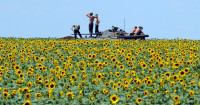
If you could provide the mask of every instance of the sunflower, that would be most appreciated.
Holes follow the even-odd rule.
[[[98,75],[97,73],[97,78],[100,79],[101,79],[102,76],[100,72]]]
[[[149,86],[152,84],[152,80],[148,80],[147,83],[148,87]]]
[[[53,65],[58,65],[59,62],[56,60],[55,59],[53,63],[55,64]]]
[[[173,99],[175,100],[173,101],[178,101],[179,100],[179,96],[177,95],[175,95]]]
[[[127,98],[131,98],[131,95],[129,94],[126,95]]]
[[[28,92],[29,88],[28,87],[24,87],[23,90],[24,92]]]
[[[41,84],[43,79],[43,78],[44,77],[40,76],[39,75],[38,80]]]
[[[106,94],[106,91],[108,90],[104,89],[102,91],[103,94]]]
[[[128,85],[125,85],[124,88],[127,92],[128,89]]]
[[[179,79],[179,83],[180,81],[181,85],[184,81],[184,79]]]
[[[190,97],[193,97],[194,96],[194,92],[195,91],[191,90],[189,92]]]
[[[152,64],[149,66],[153,69],[155,66],[156,65]]]
[[[0,73],[0,77],[3,76],[3,72],[1,70]]]
[[[195,81],[191,81],[190,84],[192,87],[195,83]]]
[[[169,61],[173,61],[173,57],[171,57],[167,60]]]
[[[148,96],[148,91],[146,89],[144,92],[145,97],[147,94]]]
[[[4,71],[3,70],[6,68],[4,66],[0,66],[0,70]]]
[[[45,80],[45,84],[48,84],[49,82],[49,80]]]
[[[128,76],[130,73],[130,71],[128,70],[125,71],[126,76]]]
[[[70,87],[70,85],[66,85],[66,88],[69,89]]]
[[[8,90],[9,89],[5,88],[4,87],[3,92],[8,92]]]
[[[198,71],[197,73],[196,71],[195,76],[198,77],[199,75]]]
[[[107,82],[106,81],[105,86],[108,86],[110,84]]]
[[[25,101],[23,105],[32,105],[31,101],[27,100],[29,101]]]
[[[186,63],[189,67],[191,65],[191,61],[187,61]]]
[[[151,94],[150,93],[149,98],[153,98],[153,95]]]
[[[169,91],[167,90],[165,92],[167,96],[169,93]]]
[[[95,59],[97,55],[98,54],[92,54],[92,58]]]
[[[119,97],[118,99],[117,95],[113,94],[114,95],[110,96],[110,100],[112,104],[114,104],[118,102],[119,101]]]
[[[180,71],[179,72],[179,76],[184,77],[186,73],[184,72],[186,71],[182,70]]]
[[[19,76],[20,78],[24,78],[24,74],[22,73],[20,73]]]
[[[137,80],[136,83],[137,86],[139,86],[143,83],[139,80]]]
[[[125,68],[123,67],[125,66],[121,65],[120,64],[119,69],[123,70]]]
[[[25,96],[25,98],[29,100],[31,98],[31,94],[29,93],[28,92]]]
[[[83,95],[82,89],[79,93],[80,96],[84,96]]]
[[[150,69],[149,68],[148,73],[152,73],[153,71],[154,70]]]
[[[35,58],[35,61],[39,61],[39,57],[37,55]]]
[[[107,65],[108,63],[108,61],[104,61],[103,64],[103,65]]]
[[[63,91],[61,91],[60,94],[60,96],[63,96]]]
[[[175,84],[175,82],[173,81],[169,84],[172,86],[176,85]]]
[[[95,98],[96,97],[91,97],[90,99],[92,102]]]
[[[49,83],[49,88],[51,89],[55,89],[55,83],[51,83],[50,85]]]
[[[184,71],[187,73],[189,73],[189,68],[184,68]]]
[[[112,62],[116,62],[118,60],[116,58],[112,58],[111,61]]]
[[[118,90],[117,86],[119,85],[115,84],[114,83],[113,88],[114,90]]]
[[[136,101],[138,104],[142,103],[142,98],[137,98]]]
[[[174,75],[173,78],[176,82],[178,80],[178,76],[176,75]]]
[[[40,60],[41,63],[45,62],[45,57],[41,57]]]
[[[171,73],[170,72],[166,72],[165,75],[165,76],[170,77],[171,75]]]
[[[159,68],[160,66],[160,69],[164,68],[164,63],[160,63]]]
[[[15,65],[14,68],[16,70],[20,70],[20,66],[19,65]]]
[[[41,99],[42,98],[42,94],[40,93],[36,93],[35,96],[37,99]]]
[[[68,96],[68,99],[73,99],[74,96],[73,92],[68,92],[66,95],[67,98]]]
[[[116,77],[120,77],[120,73],[118,72],[115,73]]]
[[[147,68],[148,65],[146,63],[142,63],[141,66],[143,68]]]
[[[8,98],[9,94],[7,92],[3,92],[3,96],[4,98]]]
[[[75,79],[76,77],[75,73],[74,75],[73,73],[71,76],[71,79]]]
[[[149,63],[155,62],[154,61],[154,59],[152,57],[149,61]]]
[[[129,61],[129,57],[127,57],[126,56],[125,61]]]
[[[94,61],[94,64],[98,64],[99,62],[98,58],[97,60]]]
[[[135,76],[136,75],[135,71],[131,71],[132,76]]]

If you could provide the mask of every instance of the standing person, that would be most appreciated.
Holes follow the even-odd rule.
[[[142,29],[143,31],[143,27],[141,26],[139,26],[136,30],[134,35],[139,35],[143,34]]]
[[[99,31],[99,25],[100,21],[98,17],[98,14],[96,14],[96,18],[95,29],[96,37],[98,37]]]
[[[137,28],[137,26],[136,26],[131,30],[130,35],[134,35]]]
[[[94,14],[92,12],[85,15],[90,18],[89,27],[90,38],[91,36],[92,38],[93,30],[93,24],[94,18],[95,18],[97,17],[92,15]]]
[[[75,38],[76,40],[77,38],[77,32],[79,35],[81,39],[82,37],[79,31],[80,29],[80,25],[72,25],[72,28],[71,28],[73,32],[74,31]],[[75,29],[73,30],[73,27]]]

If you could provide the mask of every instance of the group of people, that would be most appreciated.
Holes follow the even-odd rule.
[[[89,31],[90,37],[92,37],[93,31],[94,19],[96,19],[95,27],[95,31],[96,37],[98,37],[99,31],[99,25],[100,21],[98,17],[98,14],[94,15],[93,14],[92,12],[85,15],[90,19],[89,26]],[[136,26],[131,30],[130,35],[130,36],[135,35],[141,35],[144,33],[142,32],[143,28],[142,26],[136,27],[138,26]],[[77,38],[77,33],[80,37],[81,39],[82,37],[82,36],[79,30],[80,30],[80,25],[72,25],[72,31],[74,31],[75,38],[76,40]],[[74,30],[73,29],[74,27]]]
[[[100,21],[98,17],[98,14],[94,15],[93,15],[92,11],[91,13],[86,14],[87,18],[88,16],[90,20],[89,25],[89,29],[90,37],[92,37],[93,32],[93,28],[94,22],[93,24],[95,17],[96,19],[95,27],[95,31],[96,37],[98,37],[99,31],[99,25]],[[77,38],[77,33],[80,37],[81,39],[82,37],[82,36],[79,30],[80,30],[80,25],[72,25],[72,28],[71,28],[74,32],[75,38],[76,40]],[[74,27],[74,30],[73,29]]]
[[[143,31],[143,27],[141,26],[138,27],[136,26],[131,30],[130,35],[130,36],[135,35],[139,35],[143,34],[142,29]]]

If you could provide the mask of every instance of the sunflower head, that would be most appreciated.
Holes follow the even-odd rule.
[[[110,96],[110,99],[111,103],[115,104],[116,103],[119,101],[119,97],[118,99],[117,95],[113,94],[115,95]]]
[[[142,103],[142,98],[137,98],[136,101],[138,104]]]
[[[173,101],[178,101],[179,100],[179,96],[177,95],[175,95],[173,99],[175,100]]]
[[[25,101],[23,105],[32,105],[31,101]]]

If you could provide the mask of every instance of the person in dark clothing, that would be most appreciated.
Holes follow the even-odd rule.
[[[77,38],[77,33],[80,37],[81,39],[82,37],[79,31],[80,29],[80,25],[72,25],[72,28],[71,28],[73,32],[74,31],[75,38],[76,40]],[[73,30],[73,27],[75,29]]]
[[[90,18],[89,29],[90,37],[92,37],[93,31],[93,24],[94,18],[95,18],[97,17],[92,15],[94,14],[92,12],[85,15]]]
[[[98,17],[98,14],[96,14],[96,18],[95,29],[96,37],[98,37],[99,31],[99,25],[100,21]]]

